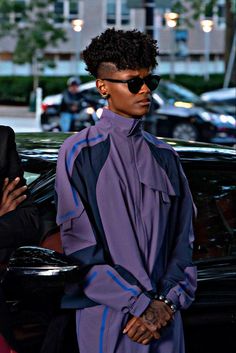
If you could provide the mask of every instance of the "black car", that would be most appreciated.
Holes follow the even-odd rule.
[[[145,122],[145,129],[159,136],[188,140],[233,145],[236,143],[236,123],[235,116],[232,115],[232,110],[229,106],[217,103],[205,102],[198,96],[183,86],[167,80],[161,80],[159,86],[152,94],[153,100],[150,112],[146,117]]]
[[[209,105],[202,100],[192,92],[181,86],[165,80],[161,80],[159,86],[153,93],[152,105],[144,120],[145,129],[155,135],[180,139],[225,144],[232,145],[236,144],[236,122],[235,117],[229,115],[225,106],[220,106],[215,103]],[[106,100],[102,99],[96,88],[95,81],[91,81],[80,85],[80,91],[83,95],[84,99],[82,102],[81,110],[75,122],[75,126],[74,130],[78,131],[87,126],[94,124],[99,117],[100,113],[102,107],[107,104]],[[59,131],[59,110],[62,94],[44,97],[42,107],[42,113],[41,117],[42,127],[44,131]]]
[[[184,326],[186,339],[187,353],[234,353],[236,349],[235,333],[236,327],[236,173],[236,152],[233,148],[208,144],[188,142],[169,139],[167,141],[179,153],[184,169],[189,181],[194,200],[198,210],[198,215],[194,225],[196,238],[194,250],[194,261],[198,269],[198,287],[195,301],[189,309],[183,312]],[[80,269],[63,255],[60,242],[59,231],[55,223],[54,182],[58,148],[69,134],[57,133],[17,133],[17,144],[25,170],[25,175],[34,198],[38,205],[42,221],[42,239],[38,247],[21,247],[15,251],[6,267],[2,266],[2,283],[14,324],[14,331],[23,353],[39,352],[40,347],[47,334],[48,327],[58,321],[57,327],[63,328],[59,320],[64,317],[67,321],[63,321],[65,335],[60,335],[60,342],[63,353],[76,353],[74,331],[72,327],[74,318],[73,312],[60,309],[60,302],[66,283],[80,282],[81,276]],[[53,344],[59,338],[51,338]]]

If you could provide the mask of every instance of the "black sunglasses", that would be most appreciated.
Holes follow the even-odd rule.
[[[151,74],[143,78],[137,77],[131,79],[125,80],[121,80],[108,78],[104,78],[101,80],[105,80],[110,82],[119,83],[127,83],[129,91],[134,94],[138,93],[143,85],[145,83],[150,90],[152,91],[156,89],[157,88],[160,81],[161,77],[157,75],[151,75]]]

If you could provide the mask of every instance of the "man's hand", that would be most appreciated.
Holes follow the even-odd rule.
[[[124,330],[123,331],[124,334],[127,334],[130,339],[138,343],[146,345],[150,343],[150,342],[153,338],[158,339],[160,338],[160,334],[157,330],[154,335],[143,323],[140,317],[133,317],[127,324]]]
[[[7,213],[16,209],[17,206],[25,200],[27,196],[23,193],[27,190],[27,186],[17,187],[17,183],[18,184],[20,180],[19,176],[12,181],[10,183],[8,178],[7,177],[4,181],[2,192],[2,196],[0,200],[0,216],[2,216]]]
[[[149,306],[148,307],[141,316],[141,318],[143,322],[151,332],[155,332],[156,330],[160,330],[161,328],[166,326],[168,322],[172,319],[173,315],[173,312],[168,305],[161,301],[157,300],[152,300]]]
[[[161,301],[156,300],[152,300],[152,302],[141,316],[142,317],[133,317],[127,324],[123,332],[127,334],[130,339],[136,342],[143,344],[148,344],[153,339],[160,339],[160,332],[159,332],[161,328],[166,326],[173,316],[173,312],[168,305]]]

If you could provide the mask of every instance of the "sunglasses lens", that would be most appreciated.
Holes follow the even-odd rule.
[[[143,80],[141,78],[137,77],[128,81],[128,88],[130,92],[134,94],[138,93],[143,84]]]
[[[151,91],[155,90],[158,86],[160,79],[161,78],[157,75],[150,75],[142,79],[139,77],[137,77],[128,81],[128,88],[131,93],[136,94],[139,92],[143,84],[145,83]]]
[[[151,91],[155,90],[158,86],[160,79],[160,77],[156,75],[151,75],[145,78],[145,82]]]

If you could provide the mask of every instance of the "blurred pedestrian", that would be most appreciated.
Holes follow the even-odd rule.
[[[60,127],[63,132],[65,132],[72,131],[74,122],[81,108],[81,105],[83,97],[79,90],[80,80],[76,77],[72,77],[68,79],[67,84],[67,89],[63,92],[62,96],[62,100],[60,110]]]
[[[31,245],[38,244],[39,240],[39,219],[37,207],[32,201],[29,193],[27,190],[26,182],[23,176],[23,170],[19,156],[16,149],[15,138],[14,132],[10,127],[0,125],[0,265],[6,264],[11,254],[17,247],[25,245]],[[12,331],[10,315],[4,299],[4,295],[0,286],[0,352],[10,351],[10,345],[15,345],[14,335]]]
[[[94,38],[83,53],[87,69],[96,79],[97,88],[102,96],[107,98],[108,106],[103,112],[97,125],[85,129],[67,139],[62,146],[59,153],[56,178],[57,222],[60,226],[63,246],[65,253],[87,271],[83,282],[68,289],[62,302],[63,308],[76,308],[77,336],[80,353],[184,353],[184,338],[180,310],[189,307],[193,300],[196,287],[196,269],[192,263],[192,247],[194,238],[192,226],[193,204],[189,187],[177,154],[172,147],[142,129],[142,117],[148,112],[151,101],[151,91],[157,88],[160,77],[151,73],[157,64],[158,49],[156,41],[138,30],[128,31],[108,29],[100,35]]]

